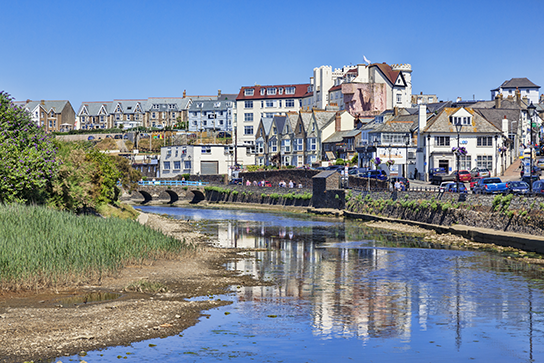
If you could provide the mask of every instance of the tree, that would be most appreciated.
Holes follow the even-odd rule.
[[[22,203],[43,203],[47,197],[50,190],[52,179],[57,172],[60,164],[56,157],[56,148],[52,142],[52,137],[46,134],[44,130],[33,122],[29,114],[21,107],[14,105],[12,97],[3,91],[0,94],[0,153],[1,157],[0,162],[0,202],[5,203],[17,202]]]

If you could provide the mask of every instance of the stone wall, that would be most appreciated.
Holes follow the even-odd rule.
[[[283,169],[279,170],[273,170],[253,172],[248,172],[240,173],[239,176],[244,179],[244,183],[247,179],[252,182],[265,180],[270,182],[274,187],[278,186],[280,181],[284,181],[288,184],[291,179],[296,186],[302,184],[303,188],[307,188],[312,189],[313,186],[312,181],[312,177],[316,175],[320,172],[319,170],[299,169]]]
[[[311,191],[307,188],[295,189],[275,187],[261,187],[234,185],[221,186],[222,191],[229,190],[228,193],[209,190],[206,191],[205,195],[208,202],[216,203],[220,202],[227,203],[243,203],[264,204],[275,205],[296,206],[307,207],[312,206],[312,198],[301,199],[301,195],[311,195]]]

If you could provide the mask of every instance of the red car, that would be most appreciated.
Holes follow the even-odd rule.
[[[456,178],[458,178],[460,182],[469,182],[472,180],[472,176],[470,172],[467,170],[461,170],[457,172],[455,172],[456,176]]]
[[[479,179],[482,179],[480,178],[475,178],[477,177],[473,178],[470,182],[470,189],[473,190],[475,184],[477,184]]]

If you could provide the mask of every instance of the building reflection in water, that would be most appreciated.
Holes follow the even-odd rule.
[[[474,267],[471,261],[454,254],[462,252],[403,248],[395,248],[400,244],[398,240],[391,242],[391,237],[373,236],[369,239],[360,239],[354,244],[350,242],[360,231],[346,231],[341,223],[333,228],[320,226],[306,227],[300,230],[295,227],[272,227],[262,223],[248,223],[232,221],[226,223],[226,228],[218,228],[217,236],[220,246],[257,249],[253,258],[231,263],[228,268],[238,270],[264,280],[275,281],[275,286],[247,287],[237,291],[239,301],[264,301],[268,304],[289,304],[302,314],[312,317],[314,335],[322,337],[357,337],[364,341],[371,338],[396,338],[409,343],[414,329],[424,331],[437,324],[452,330],[454,338],[452,344],[457,350],[461,349],[463,328],[477,325],[481,319],[508,319],[531,320],[529,326],[532,352],[532,315],[527,313],[530,309],[531,299],[525,300],[527,305],[497,289],[491,299],[488,293],[475,293],[479,289],[471,275],[483,267],[489,270],[499,269],[496,257],[481,261]],[[376,246],[375,241],[381,239],[390,241],[389,246]],[[444,257],[446,253],[452,254],[450,258]],[[350,248],[340,248],[343,244]]]

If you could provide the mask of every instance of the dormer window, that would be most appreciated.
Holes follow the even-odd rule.
[[[215,108],[219,108],[221,104],[221,102],[215,102],[214,105]]]
[[[154,104],[153,107],[153,109],[159,109],[160,105],[158,104]]]
[[[295,94],[295,87],[286,87],[285,90],[285,94]]]
[[[265,95],[265,89],[263,88],[261,88],[260,93],[260,95]]]
[[[278,91],[279,95],[282,95],[284,90],[283,87],[280,87]]]
[[[453,125],[458,125],[456,124],[465,125],[471,125],[471,117],[465,116],[460,117],[454,116],[450,118]]]
[[[267,90],[267,94],[270,95],[276,95],[277,89],[275,88],[268,88]]]
[[[244,95],[247,96],[253,96],[254,94],[254,90],[253,88],[249,88],[244,90]]]

